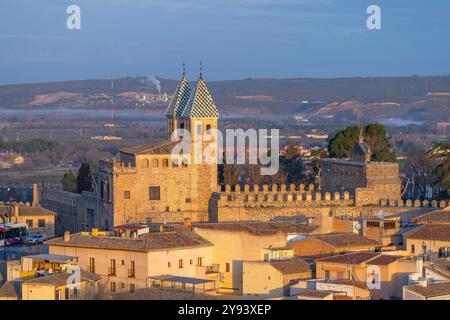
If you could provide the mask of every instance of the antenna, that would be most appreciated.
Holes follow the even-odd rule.
[[[186,72],[186,65],[184,61],[183,61],[182,65],[183,73],[182,72],[183,78],[185,76]]]
[[[203,64],[204,63],[200,62],[200,74],[199,78],[202,79],[203,79]]]

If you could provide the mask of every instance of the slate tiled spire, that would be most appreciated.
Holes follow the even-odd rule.
[[[181,116],[183,118],[218,118],[219,114],[205,83],[201,74],[200,77],[183,112]]]
[[[180,117],[188,102],[190,97],[191,91],[188,80],[187,80],[183,71],[183,75],[178,86],[174,95],[166,111],[165,115],[168,117]]]

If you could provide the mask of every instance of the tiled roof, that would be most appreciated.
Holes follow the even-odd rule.
[[[121,149],[120,152],[134,155],[137,154],[153,154],[164,155],[171,154],[173,149],[179,142],[180,141],[175,141],[167,140],[155,144],[149,145],[144,145],[132,146]]]
[[[32,206],[24,204],[16,203],[15,203],[11,205],[18,205],[19,207],[19,215],[22,216],[32,216],[51,215],[56,215],[56,213],[40,206]],[[10,214],[11,206],[0,204],[0,215],[6,215]]]
[[[69,278],[74,274],[67,272],[60,272],[52,274],[35,278],[25,281],[25,283],[34,284],[60,285],[66,285]],[[87,271],[81,270],[80,275],[80,280],[93,281],[97,281],[101,279],[101,277],[93,273]]]
[[[433,283],[428,283],[426,287],[425,286],[417,285],[405,286],[404,288],[410,291],[420,295],[428,298],[441,296],[446,295],[450,295],[450,282],[437,282]]]
[[[367,290],[368,289],[366,283],[362,281],[358,281],[347,279],[329,279],[325,282],[327,283],[338,284],[344,285],[353,286],[358,288]]]
[[[437,224],[434,223],[430,224],[426,224],[415,229],[409,232],[407,239],[429,240],[438,241],[443,241],[450,242],[450,224]]]
[[[270,263],[272,266],[283,274],[288,274],[303,273],[311,271],[310,265],[304,261],[294,260],[289,260],[287,261],[273,261]]]
[[[450,206],[442,210],[437,210],[420,216],[413,220],[417,223],[421,223],[419,224],[426,223],[445,223],[450,224]]]
[[[0,289],[0,298],[15,298],[19,299],[21,295],[20,292],[20,282],[10,281],[6,281]]]
[[[210,94],[207,88],[206,84],[202,78],[200,78],[194,90],[191,94],[189,101],[183,112],[181,116],[183,118],[218,118],[219,114]]]
[[[433,265],[428,268],[429,270],[437,273],[446,278],[450,280],[450,258],[440,258],[442,259],[437,259],[433,261]]]
[[[212,246],[212,244],[199,236],[180,227],[174,231],[166,232],[153,232],[146,234],[139,238],[125,238],[109,236],[100,236],[84,235],[80,233],[70,235],[70,240],[66,242],[64,241],[63,237],[52,239],[45,242],[49,245],[92,248],[145,252],[152,251],[198,247]]]
[[[305,290],[298,294],[299,297],[305,297],[320,298],[324,298],[328,296],[333,294],[333,292],[329,291],[308,290],[307,290]]]
[[[371,252],[359,252],[355,253],[350,253],[338,255],[333,256],[319,259],[316,260],[316,262],[323,262],[336,263],[357,265],[361,264],[380,265],[387,265],[399,259],[401,256],[384,255],[379,253]]]
[[[373,246],[377,245],[377,242],[354,233],[343,233],[339,234],[331,234],[317,235],[312,237],[330,245],[337,248],[341,247],[356,246]]]
[[[237,232],[245,232],[256,235],[271,235],[279,232],[290,233],[310,233],[317,228],[316,227],[304,224],[299,224],[288,222],[231,222],[227,223],[204,223],[194,224],[194,227],[201,228]]]
[[[191,91],[190,86],[189,88],[189,83],[184,75],[183,75],[178,86],[170,104],[169,105],[166,111],[166,116],[172,116],[180,117],[184,110],[189,100]]]

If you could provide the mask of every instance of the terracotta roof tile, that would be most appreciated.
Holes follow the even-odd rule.
[[[283,274],[288,274],[303,273],[311,271],[311,268],[309,264],[304,261],[290,260],[286,261],[273,261],[270,263],[272,266]]]
[[[409,239],[427,240],[442,241],[450,242],[450,224],[438,224],[432,223],[430,224],[426,224],[408,232],[409,233],[407,237]]]
[[[450,295],[450,282],[437,282],[433,283],[428,283],[426,287],[419,285],[405,286],[404,288],[408,290],[428,298],[441,296],[446,295]]]

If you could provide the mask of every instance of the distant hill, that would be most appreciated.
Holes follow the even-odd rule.
[[[450,76],[420,77],[407,77],[315,79],[304,78],[294,79],[251,79],[208,82],[208,85],[216,103],[223,114],[250,114],[303,115],[310,119],[333,118],[337,120],[360,119],[398,118],[417,121],[425,121],[448,120],[450,112]],[[176,89],[177,81],[168,79],[149,79],[145,77],[130,77],[114,80],[114,90],[110,80],[87,80],[0,86],[0,108],[56,108],[60,107],[73,108],[97,108],[101,109],[120,108],[135,108],[134,95],[140,92],[158,93],[159,85],[162,92],[172,93]],[[144,107],[150,109],[163,110],[167,102]],[[110,99],[113,92],[115,105],[111,105]]]

